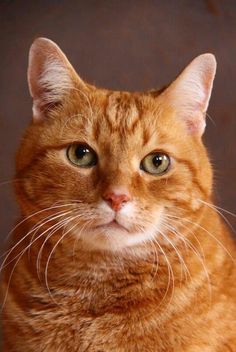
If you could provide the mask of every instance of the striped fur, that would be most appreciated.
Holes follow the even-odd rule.
[[[40,119],[28,127],[17,154],[15,191],[21,211],[21,217],[14,231],[8,253],[2,267],[3,273],[2,287],[4,352],[58,351],[119,352],[213,352],[236,351],[236,293],[235,244],[212,202],[212,168],[199,134],[194,134],[186,128],[186,119],[181,120],[171,104],[170,95],[165,91],[140,93],[114,92],[84,84],[70,68],[72,87],[53,104],[40,111]],[[117,218],[128,230],[94,230],[109,219],[111,211],[101,196],[109,189],[120,189],[130,193],[130,201],[117,213]],[[97,154],[99,163],[91,169],[81,169],[70,164],[66,157],[66,146],[79,142],[88,144]],[[140,161],[153,150],[167,153],[173,162],[170,170],[161,176],[153,176],[140,169]]]

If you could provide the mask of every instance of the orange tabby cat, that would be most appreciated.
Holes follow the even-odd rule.
[[[158,92],[134,93],[111,91],[94,87],[81,80],[58,47],[48,39],[39,38],[35,41],[30,50],[28,75],[29,87],[33,100],[33,121],[26,132],[17,155],[16,178],[16,193],[21,210],[21,218],[14,231],[10,248],[2,266],[4,270],[3,289],[3,332],[5,352],[65,351],[128,352],[177,352],[236,351],[236,293],[235,244],[212,202],[212,169],[201,139],[205,126],[205,116],[211,92],[216,66],[214,56],[207,53],[194,59],[175,81],[165,89]]]

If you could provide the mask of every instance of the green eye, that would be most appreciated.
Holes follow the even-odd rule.
[[[168,170],[170,166],[170,160],[169,156],[163,153],[159,152],[155,152],[148,155],[143,159],[141,163],[140,168],[146,172],[155,175],[161,175],[168,171]]]
[[[67,158],[68,158],[70,162],[79,167],[88,168],[93,166],[97,164],[97,156],[95,152],[86,145],[80,144],[76,144],[69,146],[67,150]]]

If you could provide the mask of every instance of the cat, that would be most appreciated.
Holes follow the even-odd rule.
[[[22,215],[13,232],[11,243],[3,264],[2,296],[4,352],[58,351],[119,352],[185,352],[236,351],[236,294],[235,243],[217,208],[213,205],[212,168],[202,140],[206,122],[205,118],[216,69],[216,62],[213,54],[204,54],[195,58],[171,84],[159,91],[137,92],[110,91],[85,83],[78,75],[58,46],[49,39],[37,38],[32,45],[29,56],[28,79],[30,93],[33,99],[33,119],[22,140],[16,159],[15,191]]]

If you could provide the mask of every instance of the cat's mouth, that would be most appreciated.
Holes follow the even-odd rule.
[[[129,232],[129,231],[125,226],[121,224],[116,220],[115,219],[107,223],[98,225],[99,226],[96,226],[97,229],[112,230],[117,230]]]

